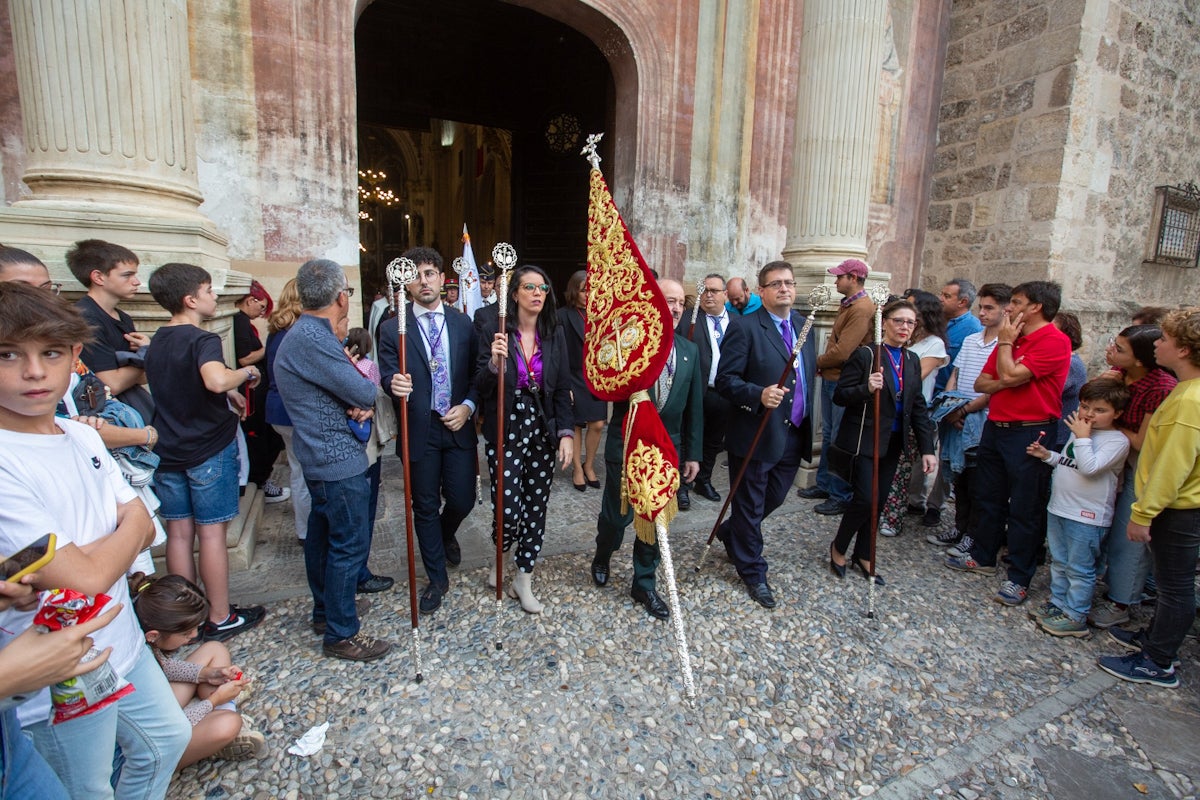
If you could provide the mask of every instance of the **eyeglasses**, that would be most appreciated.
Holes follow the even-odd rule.
[[[547,284],[542,284],[524,283],[520,288],[528,292],[539,291],[544,294],[548,293],[551,287]]]
[[[897,326],[906,327],[915,327],[917,323],[915,319],[899,318],[890,317],[886,320]]]
[[[769,282],[770,283],[763,284],[763,288],[774,290],[778,290],[782,288],[794,289],[796,285],[796,280],[784,280],[782,279]]]
[[[718,288],[706,288],[702,292],[703,295],[715,295],[723,293],[727,290]]]
[[[346,294],[348,298],[353,296],[355,291],[354,287],[344,287],[342,291]]]
[[[48,281],[48,282],[42,284],[37,288],[48,289],[53,295],[59,295],[64,284],[59,282]]]

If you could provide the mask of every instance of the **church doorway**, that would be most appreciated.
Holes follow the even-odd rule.
[[[534,11],[497,0],[374,0],[358,18],[355,36],[357,78],[361,271],[366,303],[383,284],[383,267],[410,246],[435,246],[448,264],[462,254],[461,233],[466,223],[477,262],[489,261],[493,243],[506,240],[515,246],[520,263],[536,263],[550,272],[560,297],[572,272],[586,265],[587,163],[579,154],[587,133],[614,129],[616,94],[612,72],[603,54],[589,38],[571,27]]]

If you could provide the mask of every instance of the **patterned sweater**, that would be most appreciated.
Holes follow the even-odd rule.
[[[293,441],[296,456],[307,478],[314,480],[337,481],[361,474],[369,467],[365,447],[348,428],[346,411],[351,407],[369,409],[375,404],[377,386],[362,376],[347,356],[327,319],[304,313],[294,324],[280,346],[274,364],[275,382],[294,428]]]

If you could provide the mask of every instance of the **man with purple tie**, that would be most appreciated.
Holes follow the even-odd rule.
[[[428,614],[437,610],[449,588],[447,565],[458,566],[462,552],[456,537],[458,528],[474,506],[477,434],[471,419],[480,400],[473,380],[479,343],[470,317],[442,302],[440,294],[444,281],[442,256],[432,248],[416,247],[403,254],[417,265],[418,278],[406,287],[413,303],[406,310],[406,374],[399,374],[398,319],[388,319],[380,325],[379,350],[383,385],[399,402],[409,402],[408,449],[411,467],[414,526],[428,582],[420,597],[420,612]]]
[[[812,433],[810,416],[816,357],[813,340],[806,341],[795,359],[790,355],[805,318],[792,308],[795,298],[795,281],[792,266],[783,260],[767,263],[758,274],[758,288],[763,307],[739,320],[724,334],[715,385],[718,392],[733,405],[725,438],[732,480],[749,457],[745,473],[732,499],[730,514],[717,533],[752,598],[767,609],[776,604],[767,580],[767,563],[763,555],[762,520],[782,504],[792,486],[801,461],[812,456]],[[753,454],[749,450],[764,414],[771,416]],[[783,388],[776,385],[790,362]]]

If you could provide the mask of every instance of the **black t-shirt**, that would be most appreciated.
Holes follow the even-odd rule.
[[[235,355],[239,363],[245,357],[263,347],[258,333],[248,315],[239,310],[233,315],[233,328]]]
[[[211,392],[205,386],[199,369],[211,360],[225,364],[221,339],[215,334],[187,324],[162,327],[155,334],[146,356],[146,372],[152,386],[156,386],[154,424],[159,434],[159,442],[154,451],[162,458],[158,470],[172,472],[183,471],[199,465],[228,446],[236,435],[238,416],[228,408],[226,394]]]
[[[117,308],[118,319],[114,319],[89,296],[86,295],[76,302],[76,307],[88,322],[91,327],[94,339],[92,343],[84,346],[81,356],[83,363],[95,373],[117,370],[119,366],[115,355],[116,351],[134,351],[133,346],[124,338],[124,334],[135,332],[132,317]]]

